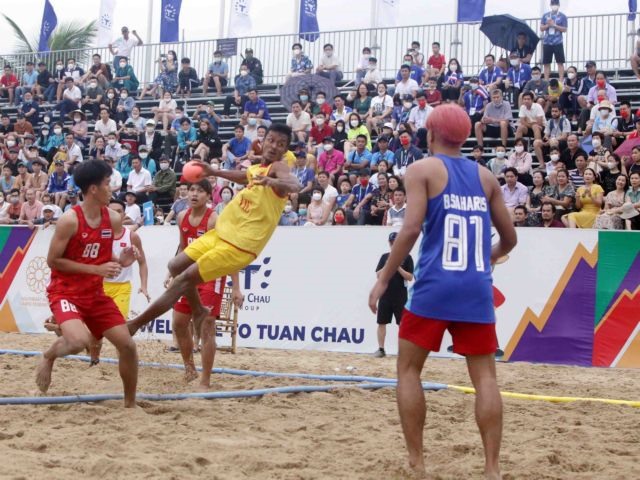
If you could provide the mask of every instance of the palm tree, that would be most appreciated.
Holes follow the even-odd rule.
[[[30,41],[16,22],[6,15],[2,15],[12,28],[17,41],[17,47],[13,55],[3,57],[4,63],[11,63],[20,68],[29,60],[35,62],[44,61],[50,70],[54,67],[56,58],[55,52],[62,50],[78,50],[73,54],[78,62],[82,63],[88,58],[92,44],[97,33],[96,20],[84,25],[77,21],[65,22],[58,25],[51,35],[48,42],[51,52],[38,53],[38,36]]]

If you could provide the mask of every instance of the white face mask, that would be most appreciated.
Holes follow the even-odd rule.
[[[405,109],[409,110],[413,106],[412,102],[403,102],[403,105]]]
[[[611,170],[616,168],[617,164],[614,162],[608,162],[608,168]]]
[[[515,152],[519,154],[523,152],[524,151],[524,147],[520,145],[519,145],[515,147]]]
[[[319,105],[321,105],[325,103],[325,98],[321,97],[317,98],[316,99],[316,103]]]
[[[317,126],[321,126],[324,125],[324,118],[317,118],[316,120],[316,124]]]
[[[139,153],[139,157],[144,160],[144,159],[148,158],[148,153],[144,152],[140,152],[142,153]]]
[[[471,83],[470,86],[472,90],[474,90],[478,88],[479,84],[475,83]]]
[[[285,213],[290,213],[292,210],[292,206],[290,205],[285,205],[284,210]]]
[[[214,56],[214,62],[219,63],[217,62],[221,62],[222,58],[223,57],[218,56]]]
[[[371,64],[368,66],[368,70],[371,71],[375,70],[376,66],[377,65]]]
[[[317,192],[316,192],[312,195],[312,199],[315,201],[320,201],[322,197],[321,193]]]
[[[343,132],[344,128],[343,126],[336,126],[336,131],[339,132]]]
[[[552,154],[551,153],[550,158],[552,162],[557,162],[559,160],[560,156],[557,154]]]
[[[248,121],[248,125],[251,126],[256,126],[257,124],[257,119],[255,118],[249,118]]]
[[[601,141],[599,139],[595,139],[595,137],[592,141],[592,146],[595,148],[599,148],[601,145]]]
[[[497,151],[496,153],[496,157],[500,159],[504,158],[506,154],[506,152],[502,151]]]
[[[7,147],[11,147],[15,146],[16,142],[12,140],[7,140],[6,145],[7,143]]]
[[[212,169],[215,170],[219,170],[219,164],[217,163],[212,163],[211,166]]]
[[[541,76],[537,74],[536,75],[532,75],[532,80],[537,81],[539,81],[541,78]]]
[[[226,191],[221,194],[221,197],[224,202],[229,202],[231,198],[231,193],[227,191]]]
[[[570,80],[571,80],[575,79],[576,75],[575,73],[571,72],[570,71],[567,75]]]
[[[333,149],[333,145],[329,143],[325,143],[327,144],[323,144],[323,147],[324,151],[328,152],[332,150]]]
[[[351,127],[355,127],[354,128],[358,127],[360,122],[357,120],[351,120],[350,123]]]
[[[559,6],[555,5],[553,6],[551,6],[551,10],[553,13],[557,13],[559,10]]]
[[[90,88],[94,89],[97,88],[97,83],[91,83],[90,86]]]
[[[248,71],[246,70],[241,70],[240,73],[241,76],[245,76],[248,75]]]
[[[107,96],[109,99],[113,99],[114,98],[114,94],[112,93],[108,93]]]
[[[120,95],[122,99],[126,99],[128,96],[128,94],[126,93],[121,93],[121,95]]]
[[[609,111],[607,110],[601,110],[599,113],[601,118],[604,119],[608,118],[609,115]]]
[[[511,59],[510,62],[511,65],[515,67],[519,65],[520,64],[520,60],[518,59]]]
[[[75,64],[73,63],[69,63],[68,65],[68,69],[71,70],[75,68]]]
[[[300,55],[301,51],[302,50],[295,48],[297,49],[293,49],[293,55]]]
[[[62,131],[60,128],[56,128],[55,130],[54,128],[54,134],[59,135],[63,132]]]
[[[80,116],[75,116],[74,119],[75,122],[80,122],[82,119],[82,117]]]
[[[116,140],[114,139],[109,139],[108,141],[108,145],[111,146],[115,146],[116,142]]]
[[[120,68],[125,68],[127,64],[125,63],[127,62],[120,62],[119,64]]]
[[[64,66],[63,68],[63,65],[56,65],[56,70],[59,71],[63,70]]]

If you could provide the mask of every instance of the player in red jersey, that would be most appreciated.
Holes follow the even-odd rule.
[[[46,392],[51,382],[51,374],[55,359],[67,355],[77,353],[91,345],[93,336],[98,341],[104,336],[117,348],[119,356],[119,369],[124,387],[125,407],[135,407],[138,362],[136,346],[125,324],[125,320],[113,300],[105,295],[102,279],[117,276],[123,267],[131,265],[138,255],[133,247],[122,251],[119,259],[113,259],[112,248],[114,232],[122,229],[121,216],[107,208],[111,197],[110,180],[112,169],[104,161],[90,160],[80,164],[74,171],[74,181],[83,193],[84,201],[81,206],[75,206],[60,217],[49,249],[47,262],[51,270],[51,281],[47,291],[51,310],[62,334],[45,353],[37,369],[36,383],[42,392]]]
[[[180,234],[178,253],[182,252],[187,245],[208,231],[214,228],[217,216],[213,209],[206,207],[212,192],[211,185],[207,179],[197,183],[191,184],[189,188],[189,196],[190,208],[180,213],[177,218]],[[215,355],[215,320],[220,314],[223,293],[227,276],[209,282],[198,285],[198,291],[202,305],[210,309],[210,315],[203,321],[201,333],[201,351],[202,371],[199,388],[206,389],[210,388],[210,377]],[[172,327],[176,336],[185,367],[185,378],[187,382],[197,378],[193,355],[194,342],[190,327],[192,318],[192,312],[187,299],[183,295],[174,306],[173,321]],[[233,286],[233,300],[236,305],[242,306],[243,298],[239,285],[238,272],[231,275]],[[167,287],[172,279],[169,275],[165,283]],[[200,343],[196,340],[195,344]]]

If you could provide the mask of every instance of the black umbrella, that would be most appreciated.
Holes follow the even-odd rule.
[[[292,101],[299,100],[299,94],[300,90],[305,89],[309,91],[309,100],[313,101],[317,93],[321,91],[326,94],[326,101],[333,106],[333,97],[339,93],[337,88],[330,79],[317,75],[306,74],[292,77],[288,79],[281,89],[280,93],[281,99],[281,103],[290,111]]]
[[[530,46],[534,51],[540,39],[536,33],[522,20],[507,14],[483,17],[480,29],[489,39],[491,43],[508,51],[515,50],[517,43],[517,36],[521,33],[525,34],[526,38],[526,45]]]

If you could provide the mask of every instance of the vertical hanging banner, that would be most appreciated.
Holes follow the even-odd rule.
[[[458,7],[457,22],[462,23],[470,23],[481,22],[485,12],[485,0],[458,0]]]
[[[636,17],[637,7],[637,0],[629,0],[629,11],[628,20],[631,21],[635,21]]]
[[[162,0],[161,17],[160,40],[162,42],[179,42],[179,19],[182,0]]]
[[[400,0],[377,0],[377,11],[375,17],[374,27],[379,28],[396,26],[398,23],[398,17]]]
[[[319,27],[317,17],[317,10],[318,4],[317,0],[300,0],[299,38],[309,42],[315,42],[319,37]]]
[[[116,0],[101,0],[99,18],[98,23],[97,44],[98,47],[107,47],[111,41],[113,34],[113,20]]]
[[[251,10],[251,4],[252,0],[232,0],[231,10],[229,20],[227,36],[229,38],[236,38],[249,36],[251,35],[252,25],[250,14]]]
[[[44,10],[43,14],[38,47],[38,52],[48,52],[49,50],[48,42],[51,34],[57,25],[57,16],[49,0],[45,0]]]

